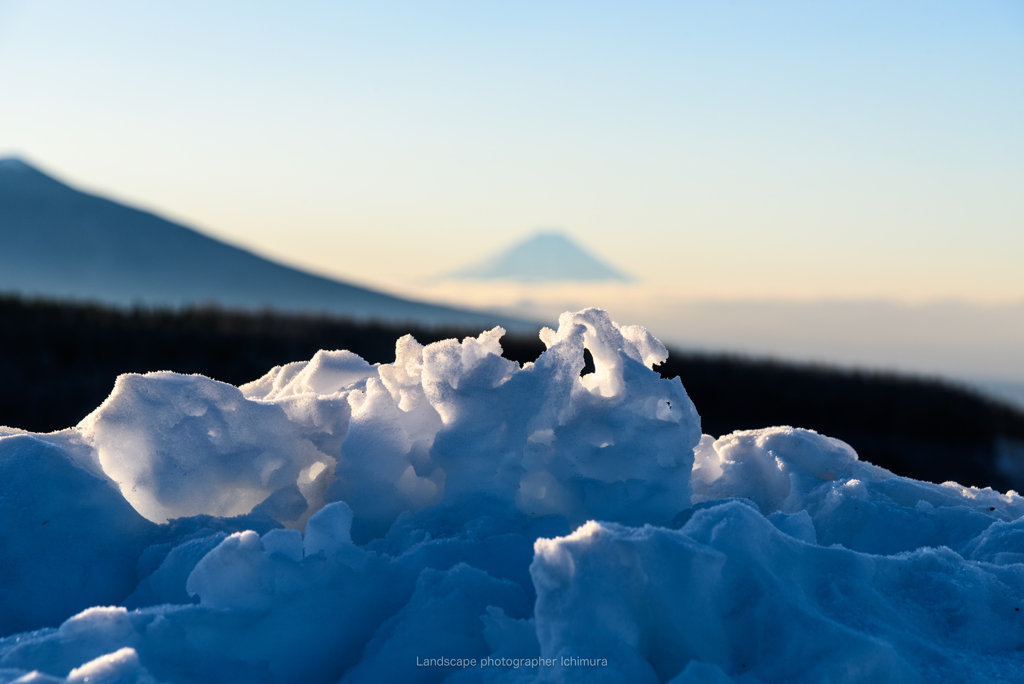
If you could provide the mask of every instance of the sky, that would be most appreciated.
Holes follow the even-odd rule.
[[[1019,2],[428,3],[20,2],[0,1],[0,154],[18,154],[74,183],[168,214],[227,240],[319,272],[376,284],[415,280],[467,264],[541,228],[561,228],[627,271],[694,298],[879,298],[909,301],[950,298],[990,302],[1024,299],[1024,8]]]
[[[1018,0],[963,2],[471,2],[92,2],[0,0],[0,155],[17,155],[84,189],[144,207],[293,266],[402,294],[457,301],[465,289],[432,281],[543,229],[561,229],[608,262],[640,279],[631,291],[582,293],[656,309],[663,303],[869,301],[923,306],[952,301],[990,307],[1016,307],[1024,298],[1024,8]]]

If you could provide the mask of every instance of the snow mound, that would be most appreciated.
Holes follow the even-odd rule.
[[[501,357],[500,327],[474,338],[421,345],[408,336],[397,342],[395,363],[373,366],[347,351],[320,351],[311,361],[287,364],[242,387],[167,372],[121,376],[109,398],[77,427],[45,436],[5,428],[0,436],[0,635],[0,682],[535,682],[811,682],[1014,681],[1024,662],[1024,501],[1017,494],[912,481],[861,461],[848,445],[810,431],[786,427],[701,437],[699,417],[679,380],[662,379],[652,367],[668,358],[664,347],[642,328],[618,326],[600,309],[562,315],[558,329],[541,332],[547,351],[525,367]],[[594,358],[595,372],[582,376],[585,348]]]

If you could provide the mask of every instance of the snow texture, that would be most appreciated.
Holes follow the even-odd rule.
[[[375,367],[347,351],[321,351],[308,362],[287,364],[242,387],[167,372],[121,376],[109,398],[77,427],[43,436],[0,427],[0,682],[172,683],[356,682],[1011,682],[1024,666],[1024,499],[1015,494],[913,481],[859,460],[849,445],[807,430],[783,427],[702,437],[699,416],[678,379],[664,379],[653,369],[668,353],[644,328],[618,326],[600,309],[562,315],[558,329],[541,332],[548,351],[523,367],[501,356],[500,330],[423,346],[408,336],[397,342],[395,363]],[[581,377],[585,348],[593,355],[596,371]]]

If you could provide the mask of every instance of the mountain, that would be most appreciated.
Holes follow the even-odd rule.
[[[1024,411],[1024,383],[1020,382],[994,381],[976,381],[973,385],[981,393],[991,399],[1013,407],[1020,411]]]
[[[75,190],[17,158],[0,159],[0,291],[52,298],[95,301],[119,305],[181,306],[211,303],[230,308],[259,309],[324,313],[361,320],[483,327],[498,325],[524,333],[540,326],[518,319],[415,302],[300,271],[263,258],[147,212]]]
[[[613,281],[630,282],[632,278],[614,269],[596,258],[563,234],[555,232],[541,232],[477,265],[452,273],[451,277],[463,279],[493,280],[502,279],[532,282],[580,281]]]

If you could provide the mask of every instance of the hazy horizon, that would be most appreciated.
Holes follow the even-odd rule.
[[[1011,319],[1024,303],[1024,115],[1024,7],[1017,3],[804,3],[706,5],[699,3],[473,5],[318,3],[297,7],[187,2],[161,7],[111,1],[89,4],[0,0],[0,156],[17,155],[72,185],[155,213],[284,264],[405,297],[547,317],[578,304],[607,307],[620,322],[642,324],[673,343],[940,374],[1024,381],[1015,350],[1024,347],[1024,335]],[[635,284],[530,288],[499,283],[469,288],[437,279],[496,254],[542,229],[562,230],[599,259],[639,279]]]
[[[1024,407],[1024,303],[988,304],[944,300],[914,304],[881,299],[699,299],[666,292],[657,284],[638,279],[627,282],[520,281],[507,279],[466,280],[456,274],[435,275],[412,286],[384,288],[388,292],[416,300],[492,311],[498,314],[554,325],[560,313],[595,306],[608,309],[619,322],[642,324],[668,344],[680,349],[733,354],[944,378],[981,387]],[[587,246],[562,244],[562,248],[587,250]]]

